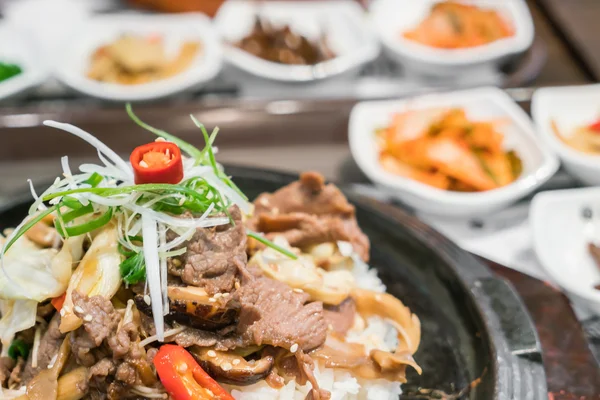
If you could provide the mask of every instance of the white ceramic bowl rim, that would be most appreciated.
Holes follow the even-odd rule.
[[[560,274],[556,273],[554,269],[547,266],[552,262],[547,259],[546,253],[542,248],[543,246],[537,233],[537,229],[534,225],[533,230],[533,240],[536,253],[540,260],[542,266],[554,282],[566,290],[580,297],[595,303],[600,303],[600,290],[596,290],[590,285],[574,285],[564,280]],[[562,199],[566,200],[574,196],[579,196],[582,194],[589,195],[590,198],[595,198],[600,199],[600,188],[585,188],[581,189],[572,189],[543,192],[536,195],[532,201],[530,209],[530,217],[532,224],[542,219],[538,214],[542,213],[548,203],[552,203],[558,199]]]
[[[323,12],[333,13],[336,7],[349,18],[356,28],[357,34],[361,34],[363,44],[347,54],[339,55],[330,60],[324,61],[315,65],[286,65],[264,60],[236,47],[229,43],[225,43],[225,59],[237,67],[260,77],[279,81],[298,82],[310,82],[338,75],[370,62],[378,56],[380,51],[380,46],[375,35],[361,17],[362,10],[358,4],[336,1],[322,1],[315,5]],[[215,18],[215,23],[222,36],[227,36],[225,32],[228,13],[233,12],[234,8],[241,5],[246,6],[245,2],[227,1]],[[294,7],[299,7],[305,10],[309,10],[310,4],[289,2],[280,2],[274,1],[262,4],[260,10],[278,9],[293,13]],[[315,10],[315,15],[318,15],[318,10]]]
[[[544,146],[536,141],[531,121],[524,111],[514,103],[510,96],[503,91],[495,87],[487,87],[460,91],[431,94],[420,96],[410,101],[415,104],[415,108],[425,108],[436,107],[436,100],[458,97],[475,99],[484,96],[492,95],[503,99],[505,103],[514,104],[511,114],[512,122],[519,127],[521,134],[530,136],[542,156],[542,161],[537,169],[504,187],[483,192],[469,193],[453,192],[435,188],[409,178],[399,176],[389,173],[362,157],[359,134],[351,135],[350,140],[350,146],[358,164],[368,177],[373,181],[395,190],[410,192],[421,197],[449,206],[455,204],[468,205],[479,205],[486,202],[497,202],[508,201],[524,194],[552,176],[558,170],[558,162],[555,156]],[[367,106],[386,105],[397,103],[397,101],[366,102],[357,104],[352,113],[351,118],[359,112],[361,107]]]
[[[386,13],[386,7],[391,7],[391,3],[395,3],[395,7],[399,7],[403,3],[407,3],[405,9],[409,11],[414,8],[414,0],[376,0],[371,7],[373,18],[372,24],[387,48],[405,57],[436,65],[457,66],[481,63],[513,54],[521,53],[531,46],[534,38],[534,28],[532,18],[525,1],[519,0],[505,0],[501,2],[494,0],[460,0],[466,3],[474,3],[480,6],[498,7],[499,6],[509,14],[516,33],[512,37],[498,40],[488,44],[464,49],[439,49],[417,43],[403,37],[400,29],[394,38],[384,32],[379,17],[379,13]],[[434,4],[439,0],[418,0],[418,3]]]
[[[590,93],[597,92],[600,96],[600,84],[591,84],[593,85],[550,87],[538,89],[533,93],[531,104],[533,117],[537,128],[544,141],[556,152],[562,157],[573,164],[583,166],[600,170],[600,155],[587,154],[576,150],[563,143],[555,134],[550,127],[550,120],[542,120],[542,114],[540,97],[559,95],[562,93],[578,91],[584,93]]]
[[[123,85],[110,83],[98,82],[88,79],[78,68],[65,68],[59,61],[54,67],[54,72],[58,79],[71,88],[91,96],[117,101],[125,101],[148,100],[168,96],[209,81],[215,77],[220,71],[222,63],[222,47],[209,18],[201,13],[195,13],[158,15],[132,14],[127,13],[115,15],[103,15],[93,16],[79,29],[84,30],[81,34],[88,43],[81,44],[77,34],[73,35],[72,47],[81,52],[84,49],[91,52],[90,41],[95,41],[94,37],[101,37],[107,32],[133,32],[140,27],[155,27],[155,31],[159,33],[169,32],[175,26],[187,26],[193,29],[195,35],[202,45],[202,52],[192,66],[184,71],[174,76],[160,80],[138,85]],[[102,35],[86,30],[105,26]],[[60,59],[71,60],[70,46],[66,46],[66,56]]]

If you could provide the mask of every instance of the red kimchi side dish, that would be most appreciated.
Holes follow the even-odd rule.
[[[433,5],[428,16],[414,28],[402,34],[405,38],[427,46],[443,49],[452,49],[469,48],[488,44],[498,40],[514,36],[514,28],[496,10],[481,8],[475,5],[465,4],[452,1],[446,1]]]
[[[368,266],[370,242],[357,223],[354,208],[335,185],[327,184],[318,172],[302,173],[299,180],[250,202],[216,161],[213,147],[218,128],[209,133],[192,115],[191,119],[206,141],[201,149],[141,121],[127,105],[127,111],[134,122],[159,137],[132,150],[129,163],[94,136],[74,126],[47,120],[44,125],[71,133],[97,149],[100,162],[71,166],[67,157],[61,159],[63,175],[41,194],[30,184],[34,201],[24,222],[0,236],[0,337],[1,341],[0,378],[2,399],[28,400],[131,399],[209,400],[254,399],[373,399],[396,399],[409,367],[422,372],[413,357],[420,344],[421,331],[419,319],[401,301],[386,292],[384,284]]]

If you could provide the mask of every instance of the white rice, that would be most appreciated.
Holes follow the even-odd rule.
[[[367,380],[354,378],[347,370],[326,368],[321,364],[315,366],[314,374],[320,387],[331,392],[331,400],[397,400],[401,392],[400,383],[383,380]],[[376,317],[371,317],[364,321],[360,319],[355,323],[355,327],[347,333],[346,341],[360,343],[366,346],[367,351],[376,348],[388,351],[393,350],[397,344],[396,330],[382,318]],[[282,389],[273,389],[264,380],[249,386],[240,387],[225,385],[236,400],[304,400],[312,387],[309,383],[302,385],[297,384],[295,380],[290,380]],[[370,269],[368,265],[357,257],[353,255],[354,265],[352,272],[359,287],[365,289],[381,292],[385,292],[386,288],[377,275],[376,270]]]

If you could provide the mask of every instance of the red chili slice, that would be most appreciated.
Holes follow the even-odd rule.
[[[131,154],[130,159],[134,172],[135,184],[162,183],[178,184],[183,178],[183,166],[180,149],[176,144],[169,142],[153,142],[135,148]]]
[[[162,383],[168,393],[176,400],[234,400],[234,398],[204,371],[187,350],[180,346],[169,344],[164,344],[159,350],[153,361],[157,372]]]

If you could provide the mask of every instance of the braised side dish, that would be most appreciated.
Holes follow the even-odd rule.
[[[181,73],[190,67],[194,60],[201,50],[201,43],[189,41],[182,44],[176,56],[168,57],[162,38],[156,36],[144,37],[129,35],[124,35],[112,43],[102,46],[95,51],[91,58],[90,66],[87,72],[87,77],[95,81],[128,85],[142,84],[171,77]]]
[[[396,298],[388,294],[374,271],[368,269],[369,241],[356,222],[355,210],[339,189],[314,172],[303,173],[299,180],[272,193],[264,193],[251,204],[215,160],[212,146],[217,130],[211,134],[192,117],[207,142],[201,149],[141,122],[128,105],[130,118],[159,138],[134,150],[128,163],[92,135],[71,125],[46,120],[45,125],[67,131],[97,148],[102,163],[80,165],[77,171],[71,169],[67,156],[62,158],[63,175],[39,197],[31,185],[35,200],[25,221],[1,237],[0,310],[0,378],[1,398],[27,400],[129,399],[218,400],[245,399],[397,399],[408,366],[422,372],[412,357],[420,345],[420,320]]]
[[[238,42],[236,46],[245,51],[250,53],[255,56],[268,61],[285,64],[300,65],[313,65],[334,58],[335,54],[331,51],[326,42],[326,38],[322,37],[317,41],[312,41],[300,34],[293,32],[290,26],[276,27],[264,20],[257,17],[254,27],[251,33]]]
[[[560,131],[556,122],[552,119],[551,124],[552,128],[557,137],[566,145],[574,149],[585,153],[594,154],[600,154],[600,120],[584,125],[575,128],[572,132],[566,133]]]
[[[522,163],[515,151],[506,151],[503,147],[504,136],[496,127],[505,121],[473,121],[468,118],[464,109],[435,109],[413,110],[395,114],[389,126],[376,132],[380,152],[379,159],[382,167],[389,172],[444,190],[471,192],[491,190],[510,184],[518,178],[522,171]]]
[[[478,6],[451,1],[445,1],[433,5],[429,15],[415,28],[403,33],[404,37],[424,45],[439,48],[447,49],[468,48],[487,44],[501,39],[510,37],[514,35],[514,29],[497,11],[485,9]]]

